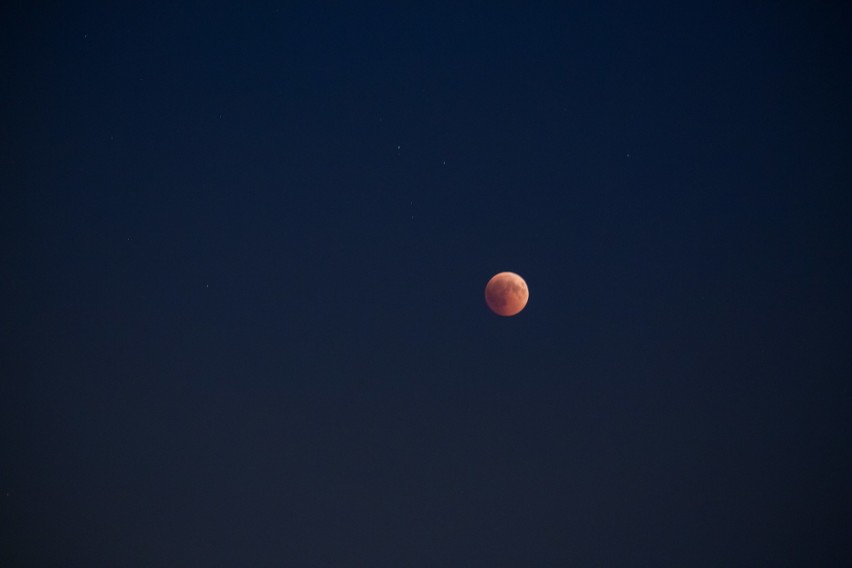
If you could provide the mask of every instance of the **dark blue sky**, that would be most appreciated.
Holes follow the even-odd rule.
[[[7,566],[848,566],[852,560],[851,264],[852,9],[846,3],[596,3],[590,6],[465,4],[336,8],[293,4],[196,2],[170,6],[20,3],[0,11],[0,207],[2,211],[2,379],[0,386],[0,564]],[[523,275],[530,287],[529,306],[514,318],[489,313],[482,295],[489,277],[506,269]]]

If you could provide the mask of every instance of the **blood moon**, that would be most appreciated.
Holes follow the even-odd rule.
[[[493,276],[486,285],[485,292],[485,299],[488,306],[494,313],[503,316],[514,316],[524,309],[528,301],[529,293],[527,285],[523,278],[513,272],[502,272]]]

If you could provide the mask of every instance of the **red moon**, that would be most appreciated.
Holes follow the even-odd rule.
[[[485,288],[485,299],[488,306],[494,313],[503,316],[514,316],[524,309],[528,301],[529,293],[526,282],[517,274],[510,272],[501,272],[491,278]]]

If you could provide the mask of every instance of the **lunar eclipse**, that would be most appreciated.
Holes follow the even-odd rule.
[[[488,306],[494,313],[503,316],[514,316],[524,309],[530,296],[527,285],[523,278],[513,272],[501,272],[492,277],[487,284],[485,290],[485,299]]]

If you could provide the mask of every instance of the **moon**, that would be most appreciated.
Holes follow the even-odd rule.
[[[494,313],[503,316],[514,316],[524,309],[528,301],[529,293],[527,285],[523,278],[513,272],[502,272],[493,276],[486,285],[485,292],[485,299],[488,306]]]

